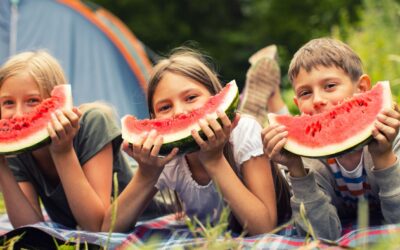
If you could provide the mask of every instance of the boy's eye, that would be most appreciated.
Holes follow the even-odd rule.
[[[328,89],[330,89],[335,87],[336,85],[336,83],[328,83],[324,86]]]
[[[303,90],[298,93],[298,97],[305,97],[310,94],[310,91],[306,90]]]

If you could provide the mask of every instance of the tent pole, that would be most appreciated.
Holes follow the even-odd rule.
[[[18,18],[18,6],[19,0],[10,0],[11,4],[10,31],[10,41],[9,52],[10,56],[16,54],[17,46],[17,38]]]

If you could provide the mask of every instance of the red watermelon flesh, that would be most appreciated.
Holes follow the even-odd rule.
[[[47,131],[47,127],[48,123],[51,119],[51,115],[55,110],[63,108],[72,108],[72,101],[71,86],[67,84],[54,86],[50,97],[42,101],[39,105],[35,107],[35,110],[20,117],[0,120],[0,154],[14,154],[36,148],[49,140],[49,135]]]
[[[298,155],[309,157],[330,157],[344,153],[361,145],[370,139],[372,130],[377,116],[383,109],[392,107],[392,99],[390,86],[388,81],[378,83],[369,91],[356,95],[352,98],[337,105],[332,109],[315,115],[304,115],[296,116],[269,114],[268,119],[270,124],[280,124],[285,126],[288,131],[288,140],[284,148],[289,151]]]
[[[144,132],[149,132],[153,129],[157,131],[159,135],[163,135],[164,143],[160,151],[160,154],[167,154],[175,147],[180,147],[180,153],[185,153],[195,151],[197,145],[191,136],[191,132],[193,129],[199,131],[200,129],[198,123],[199,119],[204,118],[208,115],[217,118],[216,110],[225,110],[230,119],[234,118],[239,98],[238,99],[239,92],[235,81],[231,81],[217,94],[211,97],[203,107],[184,114],[178,114],[172,118],[156,119],[151,119],[137,120],[134,116],[128,115],[124,116],[121,120],[122,126],[122,137],[127,141],[132,143],[139,140],[140,135]]]

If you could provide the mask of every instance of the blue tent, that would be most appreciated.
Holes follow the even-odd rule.
[[[46,49],[60,61],[72,86],[74,105],[97,100],[105,101],[115,106],[120,116],[127,114],[132,114],[142,119],[148,116],[145,95],[146,80],[151,69],[151,63],[145,50],[145,46],[135,37],[121,21],[103,8],[76,0],[0,0],[0,65],[10,56],[21,51],[41,49]]]

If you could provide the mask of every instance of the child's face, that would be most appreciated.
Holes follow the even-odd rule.
[[[194,109],[202,107],[207,101],[211,95],[207,88],[202,84],[192,79],[173,73],[167,72],[162,78],[157,87],[154,93],[152,102],[154,111],[155,118],[170,118],[178,114],[187,113]]]
[[[308,72],[302,68],[297,76],[293,81],[295,96],[294,100],[301,113],[310,114],[316,114],[328,110],[341,101],[347,98],[352,97],[354,93],[360,92],[365,90],[365,88],[360,88],[358,82],[354,83],[346,73],[342,69],[335,67],[327,67],[319,66],[318,68],[314,68],[309,72]]]
[[[0,102],[1,118],[8,118],[19,117],[28,112],[33,111],[36,106],[41,103],[42,99],[39,88],[36,82],[27,74],[23,74],[10,77],[6,79],[0,89]]]

